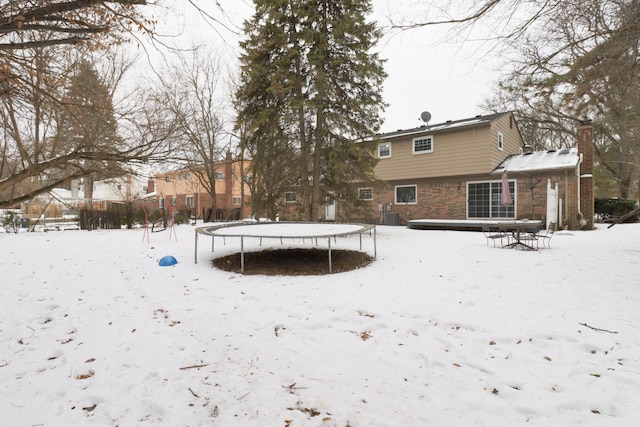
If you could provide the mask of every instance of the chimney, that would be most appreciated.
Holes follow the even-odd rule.
[[[523,145],[523,153],[526,154],[533,153],[533,147],[531,145],[527,144]]]
[[[583,218],[579,218],[580,224],[582,229],[590,230],[594,229],[594,179],[593,175],[594,169],[594,156],[593,129],[589,121],[582,121],[578,129],[578,151],[581,156],[582,160],[579,166],[580,204],[579,208]]]
[[[155,190],[154,185],[155,187],[155,183],[154,179],[148,179],[147,192],[148,193],[153,193]]]

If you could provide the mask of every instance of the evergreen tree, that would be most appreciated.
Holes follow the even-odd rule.
[[[117,124],[112,103],[112,97],[107,86],[102,83],[95,68],[89,62],[83,61],[78,65],[76,74],[71,78],[63,102],[64,110],[61,115],[56,142],[59,146],[61,153],[77,150],[81,150],[89,153],[95,152],[95,156],[88,155],[83,167],[90,173],[84,177],[84,185],[85,199],[91,200],[93,196],[93,186],[94,180],[121,175],[124,171],[114,163],[100,157],[100,153],[110,152],[118,148],[122,144],[117,132]]]
[[[376,163],[372,143],[363,142],[377,131],[381,123],[380,113],[385,106],[380,92],[385,75],[382,61],[372,50],[381,34],[374,24],[365,20],[371,9],[370,0],[349,0],[338,2],[327,0],[255,0],[255,15],[244,25],[248,37],[242,44],[240,85],[236,93],[236,106],[238,110],[238,127],[243,126],[248,132],[246,144],[256,168],[263,164],[264,170],[253,170],[254,174],[268,174],[275,169],[288,172],[288,185],[300,185],[301,219],[317,221],[321,208],[327,191],[343,191],[351,183],[373,181],[373,169]],[[290,158],[275,154],[293,148],[298,164],[297,173],[292,173]],[[272,148],[262,150],[266,144]]]

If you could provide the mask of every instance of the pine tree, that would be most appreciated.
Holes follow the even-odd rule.
[[[238,125],[242,124],[249,133],[246,145],[253,157],[281,152],[277,147],[294,147],[298,165],[297,173],[289,173],[289,185],[300,185],[301,219],[317,221],[321,208],[327,191],[343,191],[355,182],[373,181],[373,171],[376,161],[371,143],[363,142],[376,132],[381,124],[380,113],[385,106],[380,92],[385,75],[382,61],[372,50],[381,34],[374,24],[365,20],[371,9],[370,0],[350,0],[338,2],[327,0],[256,0],[254,16],[246,24],[247,39],[242,43],[241,70],[241,83],[236,94]],[[274,157],[266,160],[262,159],[255,164],[270,165],[270,169],[291,171],[290,159]],[[266,144],[272,145],[273,150],[254,150]],[[254,174],[262,173],[269,174],[269,170],[253,170]]]
[[[102,83],[95,68],[89,62],[83,61],[77,66],[77,72],[70,80],[63,103],[64,107],[56,140],[60,142],[60,151],[67,152],[74,150],[79,150],[96,153],[95,156],[88,155],[89,159],[85,160],[84,167],[89,172],[84,179],[84,185],[85,199],[91,200],[93,195],[93,186],[94,180],[121,175],[123,171],[112,163],[100,158],[100,153],[110,152],[118,148],[121,142],[117,132],[117,124],[115,119],[111,93],[106,85]]]

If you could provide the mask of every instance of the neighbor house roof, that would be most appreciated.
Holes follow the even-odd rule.
[[[426,131],[434,132],[469,126],[485,125],[505,114],[510,114],[508,113],[496,113],[498,114],[484,115],[478,115],[472,118],[456,120],[449,120],[445,122],[431,125],[427,124],[419,127],[407,129],[399,129],[396,131],[378,134],[377,138],[389,138],[414,134],[423,133]]]
[[[531,152],[508,156],[491,174],[500,174],[504,172],[540,172],[550,170],[554,170],[575,169],[579,164],[580,159],[577,147],[573,147],[567,149]]]

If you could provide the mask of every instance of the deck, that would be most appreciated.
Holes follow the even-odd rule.
[[[409,220],[407,227],[411,229],[428,230],[446,230],[469,231],[482,231],[482,225],[496,226],[500,223],[510,222],[513,223],[519,223],[538,224],[541,229],[545,227],[541,220],[516,220],[504,218],[506,219],[482,220],[456,220],[434,219],[421,219]]]

